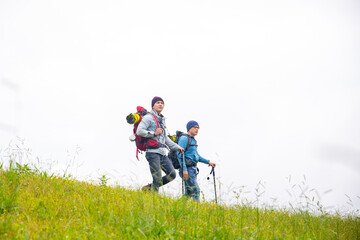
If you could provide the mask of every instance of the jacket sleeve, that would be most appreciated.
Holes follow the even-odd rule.
[[[153,131],[148,130],[149,127],[151,123],[151,119],[149,115],[145,115],[142,119],[138,126],[136,134],[143,137],[148,138],[153,138],[155,136],[155,132]]]
[[[206,163],[207,165],[210,161],[204,158],[198,154],[199,156],[199,162]]]
[[[162,123],[163,123],[164,128],[163,129],[163,133],[165,140],[165,144],[172,150],[177,150],[179,149],[179,145],[172,141],[167,135],[167,127],[165,122],[165,118],[164,118]]]
[[[178,145],[184,149],[185,150],[187,146],[188,142],[188,140],[186,136],[181,136],[178,142]],[[183,158],[183,154],[179,152],[178,151],[177,156],[180,166],[183,166],[183,171],[187,171],[187,168],[185,162]],[[185,156],[185,151],[184,154]]]

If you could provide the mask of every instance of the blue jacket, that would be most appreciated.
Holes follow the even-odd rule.
[[[199,162],[206,163],[207,165],[210,161],[200,156],[197,151],[197,147],[196,142],[194,137],[190,136],[191,142],[189,147],[185,152],[185,158],[187,158],[191,160],[193,162],[197,164]],[[187,146],[188,142],[188,137],[184,135],[183,135],[179,138],[178,145],[180,146],[185,150]],[[178,151],[177,156],[178,160],[180,164],[180,166],[183,166],[183,171],[187,171],[187,167],[186,166],[183,162],[183,157],[181,153],[179,152]]]

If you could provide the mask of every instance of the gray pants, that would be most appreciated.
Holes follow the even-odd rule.
[[[162,186],[170,182],[176,178],[176,172],[174,168],[170,159],[166,156],[156,153],[146,152],[146,158],[149,163],[151,173],[153,178],[153,182],[151,186],[154,191],[158,191],[160,186]],[[163,178],[162,176],[162,169],[166,174]]]

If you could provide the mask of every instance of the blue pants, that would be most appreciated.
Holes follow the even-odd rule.
[[[151,186],[154,191],[159,191],[159,187],[164,185],[170,182],[176,178],[176,172],[174,168],[170,159],[166,156],[156,153],[146,152],[146,158],[149,163],[150,170],[153,178],[153,182]],[[166,174],[163,178],[162,176],[162,169]]]
[[[198,201],[200,197],[200,190],[199,186],[197,182],[197,167],[195,166],[191,166],[193,167],[187,167],[188,174],[189,176],[188,180],[185,180],[185,196],[190,197],[193,199]],[[180,170],[179,174],[182,178],[183,176],[182,171]]]

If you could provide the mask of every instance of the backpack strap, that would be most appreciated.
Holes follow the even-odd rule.
[[[160,125],[157,118],[154,114],[150,113],[154,118],[156,122],[158,128],[160,128]]]
[[[185,152],[189,147],[191,143],[191,139],[189,135],[187,134],[185,134],[188,139],[188,142],[186,147],[184,151]]]
[[[196,139],[194,137],[195,144],[191,144],[191,138],[189,134],[183,134],[187,136],[188,140],[188,144],[186,149],[190,148],[188,147],[191,146],[198,146],[197,143]]]
[[[198,146],[197,143],[196,139],[194,137],[195,143],[195,145],[190,145],[193,146]]]
[[[138,156],[139,150],[137,146],[136,151],[136,157],[138,161],[140,161]]]

